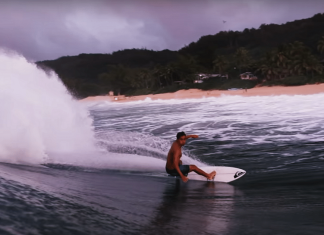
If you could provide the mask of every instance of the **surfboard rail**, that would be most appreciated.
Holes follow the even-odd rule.
[[[214,179],[210,181],[229,183],[236,180],[242,177],[246,174],[245,170],[233,167],[221,166],[207,166],[205,167],[199,167],[199,168],[207,173],[209,173],[213,171],[216,171],[216,175]],[[194,172],[190,172],[187,177],[191,180],[203,181],[207,181],[206,177],[205,177]],[[179,176],[172,176],[168,175],[171,177],[179,178]]]

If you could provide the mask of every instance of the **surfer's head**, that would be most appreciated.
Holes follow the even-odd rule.
[[[180,145],[181,146],[185,145],[186,141],[186,136],[185,132],[182,131],[182,132],[177,133],[176,138],[177,136],[177,140]]]

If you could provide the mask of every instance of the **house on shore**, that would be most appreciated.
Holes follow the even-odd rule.
[[[241,80],[256,80],[258,79],[257,76],[256,76],[250,72],[246,72],[241,74],[240,75]]]

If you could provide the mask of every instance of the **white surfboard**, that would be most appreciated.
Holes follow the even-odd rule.
[[[208,166],[204,167],[198,167],[207,173],[209,173],[213,171],[216,171],[216,175],[213,181],[218,182],[224,182],[226,183],[231,182],[240,178],[244,176],[246,172],[247,171],[238,168],[222,166]],[[194,172],[190,172],[188,175],[189,180],[206,181],[207,181],[206,177],[199,175]],[[180,176],[176,176],[177,179]]]

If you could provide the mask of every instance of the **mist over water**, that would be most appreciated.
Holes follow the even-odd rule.
[[[47,74],[32,63],[30,63],[23,57],[12,52],[8,52],[0,51],[0,100],[1,98],[0,108],[1,112],[0,119],[1,132],[0,137],[0,161],[23,163],[43,163],[49,158],[51,154],[60,153],[80,153],[89,151],[93,151],[94,144],[92,122],[91,118],[89,118],[87,110],[83,109],[77,101],[73,99],[59,79],[54,73]]]

